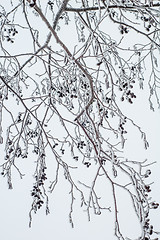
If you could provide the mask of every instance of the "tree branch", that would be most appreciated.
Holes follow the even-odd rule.
[[[160,3],[155,3],[157,4],[153,4],[151,7],[149,4],[137,5],[133,4],[132,6],[122,5],[111,5],[107,6],[108,9],[118,9],[133,10],[138,10],[143,8],[144,9],[150,8],[153,7],[151,8],[155,7],[155,8],[160,6]],[[98,7],[100,6],[94,7],[95,6],[91,7],[75,8],[70,8],[66,7],[65,10],[65,11],[70,12],[80,12],[93,11],[106,9],[106,7],[104,6],[102,6]]]

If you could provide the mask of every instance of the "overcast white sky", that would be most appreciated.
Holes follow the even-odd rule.
[[[33,182],[32,171],[30,167],[33,159],[29,158],[20,163],[24,170],[25,176],[21,181],[16,174],[13,180],[13,190],[8,190],[6,180],[0,175],[0,187],[1,191],[0,206],[0,239],[7,240],[31,240],[35,239],[41,240],[45,239],[50,240],[55,239],[62,240],[66,239],[73,240],[86,240],[88,239],[95,240],[99,239],[104,240],[114,240],[113,232],[114,226],[113,214],[108,211],[102,213],[100,216],[91,214],[91,220],[89,223],[88,221],[86,212],[81,211],[80,206],[80,202],[76,203],[75,210],[73,217],[75,224],[74,230],[72,229],[68,219],[69,209],[69,203],[70,197],[69,192],[69,188],[65,181],[61,182],[55,193],[50,196],[50,214],[46,217],[44,207],[37,214],[33,216],[32,228],[28,228],[29,222],[29,212],[32,201],[30,194]],[[153,182],[152,187],[152,192],[153,200],[160,203],[160,144],[160,110],[155,107],[155,112],[153,112],[149,109],[148,96],[148,90],[146,86],[143,92],[137,89],[137,98],[133,106],[124,105],[124,110],[129,117],[133,118],[136,123],[141,126],[143,130],[146,134],[150,145],[149,150],[145,150],[139,133],[135,128],[130,126],[130,134],[125,149],[125,156],[133,160],[137,159],[141,161],[148,159],[150,163],[156,161],[156,164],[151,166],[152,174],[148,181]],[[128,233],[132,240],[136,239],[140,230],[135,221],[133,220],[135,216],[127,207],[127,202],[130,201],[124,193],[117,193],[120,195],[119,202],[119,207],[125,210],[121,220],[123,232]],[[159,223],[160,221],[160,210],[151,211],[153,216],[152,218],[155,230],[160,231]],[[18,44],[19,46],[18,51],[23,51],[25,47],[29,42],[27,37],[23,38],[23,42],[17,37]],[[104,191],[106,191],[106,199],[108,196],[109,190],[102,185],[98,186]],[[15,50],[11,45],[5,46],[10,51]],[[64,37],[70,35],[64,32]],[[83,173],[87,175],[86,169]],[[112,27],[108,30],[112,32]],[[44,30],[45,34],[49,31]],[[138,36],[134,35],[135,39]],[[67,41],[70,42],[71,38]]]

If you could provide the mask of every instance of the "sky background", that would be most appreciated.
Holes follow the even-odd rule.
[[[13,190],[8,190],[6,179],[0,176],[0,187],[1,191],[0,196],[0,238],[4,240],[31,240],[35,239],[41,240],[45,239],[50,240],[55,239],[62,240],[66,239],[75,240],[90,239],[95,240],[99,239],[104,240],[108,239],[112,240],[116,239],[113,235],[114,224],[113,214],[106,210],[100,215],[95,215],[91,214],[91,221],[89,222],[87,217],[87,213],[81,210],[79,200],[75,204],[75,210],[73,214],[74,224],[74,228],[72,228],[68,218],[70,202],[69,187],[63,178],[53,194],[49,194],[50,198],[49,202],[50,214],[46,217],[44,207],[33,216],[32,228],[29,228],[29,213],[32,203],[32,199],[30,195],[34,179],[32,166],[35,156],[31,155],[28,159],[22,160],[18,163],[24,171],[25,175],[21,180],[16,173],[13,173]],[[149,95],[149,91],[147,85],[142,92],[137,85],[136,89],[137,97],[133,105],[123,104],[122,109],[128,117],[132,118],[142,129],[146,133],[150,147],[146,152],[140,133],[133,126],[128,125],[129,132],[128,137],[124,151],[124,155],[129,159],[143,161],[148,158],[148,163],[157,162],[150,166],[152,173],[149,179],[147,179],[148,183],[155,182],[151,185],[152,191],[151,195],[155,201],[160,203],[160,123],[160,111],[155,105],[155,112],[150,110],[148,99]],[[123,211],[123,215],[121,215],[121,227],[124,233],[129,235],[133,240],[135,240],[140,231],[139,227],[136,223],[136,219],[129,206],[130,199],[124,193],[116,191],[119,196],[119,206]],[[18,48],[13,48],[13,45],[4,45],[11,52],[17,51],[22,52],[29,46],[28,36],[22,39],[17,35],[17,44]],[[160,231],[159,223],[160,221],[160,209],[151,211],[152,221],[156,231]],[[99,191],[104,193],[108,206],[110,206],[110,186],[103,183],[99,183]],[[72,35],[70,30],[65,26],[60,36],[64,38],[69,47],[73,49],[70,43]],[[112,33],[115,38],[118,38],[118,30],[114,32],[111,25],[107,33]],[[42,25],[42,42],[48,32]],[[88,178],[87,168],[83,168],[81,174]],[[137,35],[130,35],[131,42],[136,40]],[[7,115],[4,116],[5,125],[6,127],[8,122]],[[0,150],[3,156],[3,150],[1,146]],[[36,21],[32,24],[39,25]],[[17,21],[21,18],[19,14]],[[147,70],[150,67],[148,62]],[[1,157],[1,162],[4,160]],[[148,74],[146,70],[146,76]]]

